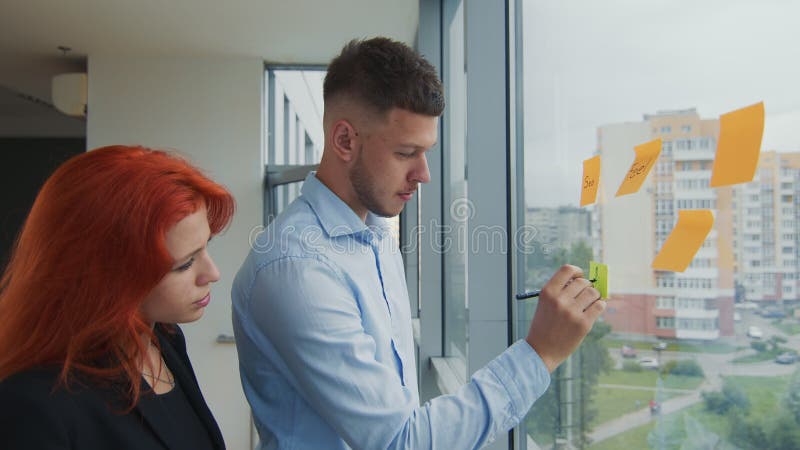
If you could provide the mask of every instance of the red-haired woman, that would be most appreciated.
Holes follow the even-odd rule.
[[[220,275],[207,250],[208,240],[227,226],[234,211],[234,200],[226,189],[205,177],[199,170],[174,155],[139,147],[110,146],[73,157],[56,170],[42,187],[22,230],[0,284],[0,446],[4,449],[224,449],[222,435],[202,396],[186,351],[184,336],[175,324],[198,321],[210,299],[210,286]]]

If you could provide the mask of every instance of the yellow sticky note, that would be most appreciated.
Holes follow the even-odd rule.
[[[640,188],[656,161],[660,153],[662,146],[661,138],[639,145],[635,147],[636,156],[634,161],[626,175],[616,194],[616,197],[637,192]]]
[[[606,299],[608,298],[608,268],[606,264],[599,263],[594,261],[590,261],[589,274],[589,279],[595,280],[593,283],[594,287],[600,292],[601,298]]]
[[[710,187],[716,187],[753,181],[759,158],[764,126],[764,104],[761,102],[744,108],[724,114],[720,118],[720,134],[710,182]]]
[[[580,206],[583,206],[595,203],[597,194],[600,176],[600,155],[587,159],[583,161],[583,177],[581,183],[581,195]]]
[[[714,216],[710,210],[679,210],[677,223],[660,250],[653,262],[652,267],[657,270],[665,270],[677,272],[683,272],[690,264],[694,256],[700,248],[712,228],[714,221]]]

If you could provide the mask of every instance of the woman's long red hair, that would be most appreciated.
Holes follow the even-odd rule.
[[[200,202],[205,202],[212,236],[228,226],[234,211],[234,200],[225,188],[204,176],[200,171],[177,156],[140,147],[110,146],[73,157],[57,169],[41,189],[17,240],[8,265],[0,281],[0,380],[29,368],[53,365],[62,366],[61,381],[66,384],[74,369],[98,380],[130,379],[130,406],[135,405],[140,393],[140,361],[146,349],[141,336],[148,335],[154,340],[151,329],[141,316],[140,303],[175,263],[165,247],[165,233],[178,221],[195,211]]]

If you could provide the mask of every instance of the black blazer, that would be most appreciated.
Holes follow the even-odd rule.
[[[129,414],[121,414],[129,403],[119,394],[126,391],[126,386],[111,386],[104,388],[78,385],[68,391],[61,387],[54,391],[60,368],[30,370],[13,375],[0,383],[0,448],[5,449],[76,449],[85,450],[182,449],[181,440],[183,430],[173,428],[153,393],[143,394],[136,407]],[[221,433],[201,393],[186,351],[185,340],[179,327],[174,335],[156,326],[155,331],[160,343],[165,361],[209,435],[215,449],[225,449]],[[142,379],[143,391],[150,387]]]

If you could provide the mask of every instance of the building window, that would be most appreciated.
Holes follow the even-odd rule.
[[[675,329],[675,317],[656,317],[656,324],[657,328],[662,329]]]
[[[662,156],[668,156],[672,155],[672,141],[666,140],[662,142]]]
[[[674,297],[664,296],[659,296],[661,297],[657,297],[656,303],[656,307],[659,309],[673,309],[674,307]]]

